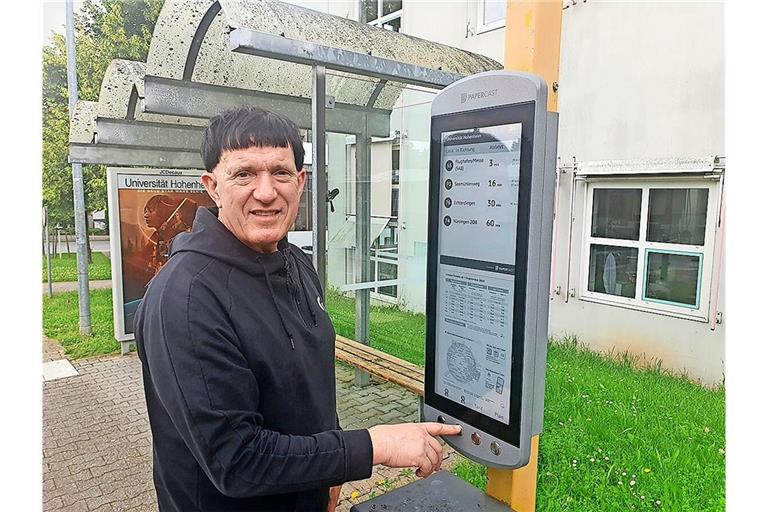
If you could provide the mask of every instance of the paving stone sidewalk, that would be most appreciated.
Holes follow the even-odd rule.
[[[71,362],[80,375],[43,383],[43,510],[47,512],[92,511],[152,511],[157,509],[155,491],[152,483],[151,438],[143,393],[140,361],[133,352],[126,356],[112,356]],[[343,428],[366,428],[376,424],[418,420],[418,397],[396,386],[376,381],[369,387],[361,389],[353,387],[354,369],[337,364],[337,397],[339,418]],[[411,470],[399,470],[376,466],[370,479],[344,484],[338,512],[348,512],[353,504],[417,479]],[[54,341],[44,340],[43,359],[48,361],[61,358],[64,354]],[[444,466],[451,465],[453,455],[449,455]]]

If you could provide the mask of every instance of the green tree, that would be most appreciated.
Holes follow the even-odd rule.
[[[78,96],[80,100],[97,101],[105,71],[112,59],[146,60],[152,33],[164,0],[86,0],[79,13],[75,15],[76,62],[78,85]],[[60,224],[72,232],[74,223],[71,165],[67,162],[69,125],[66,41],[62,34],[54,34],[50,43],[43,48],[43,141],[43,204],[48,207],[51,225]],[[100,165],[83,165],[86,211],[107,209],[105,167]]]

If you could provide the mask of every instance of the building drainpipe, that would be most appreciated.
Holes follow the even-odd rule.
[[[557,108],[562,12],[562,0],[542,0],[538,1],[508,0],[507,5],[505,36],[505,69],[533,73],[542,77],[550,88],[547,97],[547,111],[556,112]],[[507,504],[516,512],[535,512],[539,436],[535,435],[531,440],[531,449],[529,463],[524,467],[512,470],[488,468],[488,479],[486,493],[494,498]]]

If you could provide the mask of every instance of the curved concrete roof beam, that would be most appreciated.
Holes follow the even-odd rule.
[[[311,70],[309,66],[236,53],[229,50],[229,34],[232,29],[242,28],[343,49],[464,75],[501,68],[501,64],[489,58],[455,48],[274,0],[218,0],[169,0],[164,4],[155,28],[148,56],[146,72],[150,75],[222,86],[304,97],[311,97]],[[364,76],[335,72],[327,76],[327,92],[339,102],[367,106],[379,80]],[[402,84],[390,83],[381,90],[373,106],[390,110],[402,91]]]

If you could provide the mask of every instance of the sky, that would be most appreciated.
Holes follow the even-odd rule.
[[[42,0],[43,8],[43,45],[47,44],[50,40],[52,32],[56,31],[62,34],[65,34],[66,13],[65,8],[66,3],[65,0]],[[77,12],[82,6],[83,2],[76,0],[73,3],[73,12]]]

